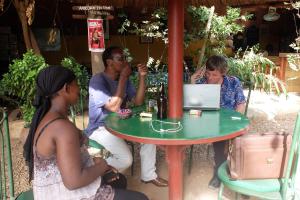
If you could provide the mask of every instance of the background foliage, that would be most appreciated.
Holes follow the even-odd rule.
[[[35,80],[37,75],[39,71],[47,66],[43,57],[38,55],[34,54],[32,50],[30,50],[24,54],[22,59],[17,59],[13,60],[9,67],[9,71],[3,75],[3,78],[0,83],[1,90],[3,91],[5,95],[9,96],[17,101],[20,107],[22,114],[23,119],[27,122],[30,122],[32,118],[34,112],[34,108],[31,104],[34,98],[35,94]]]
[[[198,40],[203,40],[207,34],[208,38],[208,40],[206,45],[204,57],[207,58],[212,55],[219,54],[224,54],[226,47],[226,40],[231,36],[243,31],[244,27],[241,22],[249,20],[253,15],[241,15],[241,11],[240,8],[235,8],[227,7],[226,14],[227,15],[221,16],[214,13],[211,22],[211,26],[209,32],[207,33],[205,31],[209,17],[210,9],[204,6],[197,7],[193,6],[188,6],[187,10],[192,20],[192,25],[190,30],[187,30],[187,33],[185,35],[185,40],[186,46]],[[194,56],[198,56],[200,49],[198,49],[194,52]],[[201,66],[204,64],[206,59],[204,59],[202,63],[198,63],[195,65]]]
[[[0,87],[4,95],[12,99],[15,99],[20,107],[22,115],[22,117],[27,124],[27,125],[31,122],[35,109],[32,105],[35,95],[36,88],[35,87],[35,81],[38,74],[40,70],[48,66],[42,56],[34,54],[32,50],[30,50],[24,54],[22,59],[17,59],[13,60],[9,67],[9,71],[3,75],[3,78],[0,82]],[[68,58],[64,58],[61,64],[65,67],[71,69],[75,74],[78,80],[81,92],[82,97],[86,97],[88,93],[87,86],[88,88],[88,74],[85,68],[76,62],[74,58],[70,57]]]
[[[217,54],[224,54],[226,47],[226,40],[230,37],[244,30],[244,28],[241,22],[249,20],[252,16],[248,14],[242,16],[240,8],[235,8],[227,7],[226,15],[220,16],[215,13],[213,15],[211,23],[211,27],[208,33],[204,32],[207,25],[210,10],[211,9],[203,6],[198,7],[192,6],[188,6],[187,11],[190,16],[193,24],[189,30],[185,30],[184,39],[184,44],[187,47],[196,41],[203,40],[207,35],[208,41],[205,50],[203,62],[200,66],[204,64],[209,56]],[[282,92],[286,94],[285,86],[275,75],[276,67],[274,63],[259,53],[258,46],[248,49],[243,53],[239,52],[233,57],[228,59],[229,71],[228,70],[229,75],[237,76],[244,82],[250,84],[256,88],[261,88],[268,93],[274,89],[278,94]],[[162,62],[168,43],[167,36],[168,29],[167,24],[167,10],[162,8],[154,11],[152,14],[150,19],[142,22],[142,26],[138,26],[138,24],[130,21],[126,15],[123,15],[124,19],[119,31],[119,32],[123,34],[127,32],[133,33],[139,36],[144,36],[151,37],[162,40],[166,47],[163,51],[160,58],[156,60],[149,55],[147,63],[150,73],[148,77],[148,95],[150,98],[156,95],[154,92],[156,87],[160,82],[164,82],[167,87],[167,65]],[[193,53],[194,58],[199,56],[200,48]],[[133,77],[132,80],[137,83],[137,77]],[[194,66],[198,65],[197,62]]]
[[[256,46],[246,51],[241,55],[237,54],[234,58],[229,58],[228,61],[229,71],[228,69],[228,74],[238,77],[243,83],[248,85],[251,84],[254,88],[258,88],[262,89],[267,92],[270,92],[274,90],[278,94],[282,93],[286,94],[285,84],[275,76],[276,70],[278,69],[272,61],[265,57],[260,53],[258,53],[258,47]]]
[[[78,63],[77,62],[74,57],[66,57],[61,61],[61,65],[73,71],[77,79],[80,89],[81,94],[84,98],[85,97],[88,95],[88,89],[89,75],[85,67],[84,67]]]
[[[88,89],[89,75],[85,67],[81,65],[72,57],[66,57],[61,61],[61,65],[73,71],[77,79],[80,89],[80,100],[76,106],[74,108],[76,113],[83,113],[83,106],[86,105],[86,101],[88,94]]]

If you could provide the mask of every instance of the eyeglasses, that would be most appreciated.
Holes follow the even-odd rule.
[[[121,62],[127,61],[126,60],[124,56],[115,56],[114,55],[113,60]]]

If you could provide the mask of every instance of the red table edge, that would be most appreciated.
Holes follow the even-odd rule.
[[[127,140],[136,142],[141,143],[153,144],[162,145],[185,145],[202,144],[211,143],[226,140],[228,140],[241,135],[245,134],[249,128],[248,124],[246,127],[233,133],[223,136],[211,138],[203,139],[180,140],[166,139],[154,139],[143,137],[139,137],[135,136],[125,135],[122,133],[116,131],[106,126],[105,127],[109,132],[116,136]]]

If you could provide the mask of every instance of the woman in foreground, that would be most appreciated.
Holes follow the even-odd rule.
[[[24,146],[24,154],[29,167],[29,177],[33,182],[33,191],[35,200],[59,199],[68,200],[73,200],[77,199],[82,200],[145,200],[149,199],[144,194],[123,189],[115,189],[108,185],[101,183],[101,176],[111,169],[103,158],[91,158],[86,150],[80,130],[68,119],[68,111],[70,106],[76,104],[79,97],[79,88],[74,73],[66,68],[59,66],[49,66],[41,71],[38,75],[36,82],[36,97],[34,103],[36,110],[31,125],[28,137]]]

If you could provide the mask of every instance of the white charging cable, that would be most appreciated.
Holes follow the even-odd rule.
[[[158,120],[151,120],[151,121],[150,125],[152,129],[156,132],[160,133],[169,132],[177,132],[183,129],[183,127],[181,123],[179,122],[181,121],[175,122],[169,122]],[[159,128],[161,129],[156,129],[153,124],[153,122],[158,122],[162,124],[171,125],[176,125],[179,127],[166,129]]]

